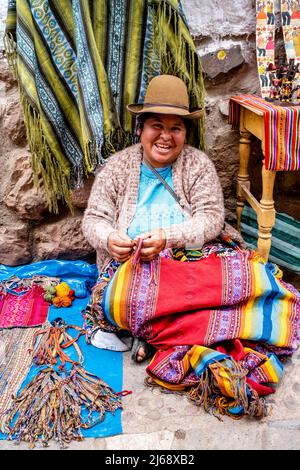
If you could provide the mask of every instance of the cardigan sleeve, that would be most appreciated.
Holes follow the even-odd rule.
[[[107,241],[109,236],[115,229],[113,225],[116,210],[117,192],[114,181],[114,162],[113,159],[105,164],[96,174],[89,198],[87,207],[84,214],[82,224],[82,231],[84,235],[93,248],[97,250],[102,249],[107,250]]]
[[[164,228],[166,235],[166,248],[184,247],[191,249],[201,248],[203,244],[217,237],[220,233],[224,225],[224,215],[225,215],[223,194],[219,179],[214,165],[208,158],[191,184],[189,197],[190,209],[191,214],[188,220],[182,224],[172,225]]]

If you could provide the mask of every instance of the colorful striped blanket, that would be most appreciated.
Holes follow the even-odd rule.
[[[296,220],[287,214],[281,213],[276,213],[276,217],[275,224],[272,229],[272,242],[269,256],[269,260],[300,275],[300,221]],[[242,215],[241,222],[241,233],[249,249],[255,249],[257,245],[258,231],[257,216],[254,210],[245,204]]]
[[[122,264],[103,290],[101,308],[109,324],[132,332],[134,336],[143,338],[158,350],[146,370],[151,382],[172,390],[186,390],[188,396],[206,409],[237,416],[247,415],[262,416],[267,412],[263,396],[274,392],[274,386],[281,378],[283,367],[279,357],[293,352],[298,347],[299,333],[300,296],[296,289],[281,280],[274,264],[261,262],[254,251],[227,249],[208,253],[199,260],[187,262],[158,256],[153,262],[135,262],[133,258]]]
[[[40,184],[41,177],[46,191],[50,210],[58,213],[58,200],[65,200],[71,207],[70,188],[80,187],[85,176],[93,172],[112,153],[136,142],[134,118],[126,111],[126,104],[143,101],[146,87],[152,77],[161,73],[174,74],[183,79],[188,86],[191,107],[202,107],[204,90],[200,62],[186,23],[180,0],[51,0],[9,0],[5,41],[7,58],[14,68],[19,84],[36,185]],[[198,120],[192,126],[190,141],[195,147],[203,146],[202,122]]]
[[[259,97],[252,95],[238,95],[230,98],[229,115],[229,122],[234,128],[238,128],[239,124],[240,110],[240,104],[249,109],[255,111],[259,111],[263,114],[264,124],[265,146],[265,167],[267,170],[284,171],[294,171],[300,169],[300,138],[299,134],[300,118],[300,107],[292,106],[287,107],[277,106]]]

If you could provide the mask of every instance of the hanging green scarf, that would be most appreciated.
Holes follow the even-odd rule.
[[[135,120],[126,110],[126,104],[143,100],[146,87],[150,79],[157,74],[165,73],[177,75],[185,81],[188,87],[192,107],[202,107],[204,90],[199,58],[189,32],[179,0],[95,0],[91,2],[83,0],[9,0],[5,41],[7,57],[14,69],[18,82],[32,160],[35,182],[45,187],[50,211],[57,213],[59,199],[63,200],[71,207],[70,189],[82,187],[83,179],[105,161],[110,154],[135,142]],[[190,144],[203,148],[203,122],[195,122],[190,137]]]

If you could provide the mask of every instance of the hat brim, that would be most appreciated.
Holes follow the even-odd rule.
[[[186,110],[175,107],[174,108],[170,106],[166,107],[162,106],[147,106],[146,108],[141,104],[131,104],[127,105],[127,109],[131,114],[136,115],[140,115],[145,113],[166,114],[178,115],[185,119],[196,119],[204,116],[204,112],[201,108],[194,111],[190,112]]]

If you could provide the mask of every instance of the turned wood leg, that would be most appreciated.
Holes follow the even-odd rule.
[[[245,131],[240,131],[239,152],[240,162],[239,171],[237,179],[237,205],[236,209],[237,219],[237,228],[240,232],[241,228],[241,219],[242,213],[245,203],[245,198],[241,186],[243,183],[250,191],[250,183],[248,171],[248,166],[250,155],[251,146],[250,133]]]
[[[271,234],[272,228],[275,222],[275,213],[273,195],[274,184],[276,175],[276,171],[266,170],[263,160],[262,175],[262,197],[260,201],[260,205],[261,209],[260,213],[258,217],[258,225],[259,229],[258,234],[258,252],[267,262],[271,246]]]

